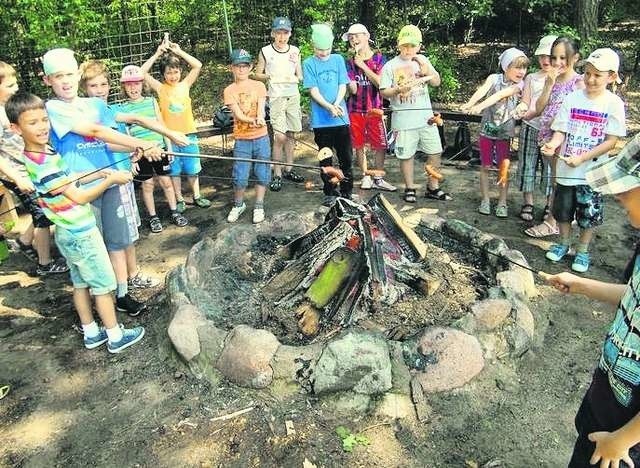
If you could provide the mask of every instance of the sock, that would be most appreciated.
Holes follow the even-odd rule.
[[[578,243],[576,250],[577,252],[584,253],[588,253],[589,248],[589,244],[587,243]]]
[[[241,199],[239,200],[234,200],[234,206],[237,207],[241,207],[243,204],[243,200]]]
[[[117,283],[116,293],[116,297],[119,298],[124,297],[128,292],[128,286],[126,282],[124,283]]]
[[[112,328],[107,328],[106,331],[108,338],[109,342],[112,343],[118,342],[122,340],[123,334],[121,327],[118,324],[116,327]]]
[[[82,324],[82,327],[84,334],[85,337],[94,337],[98,335],[99,333],[99,328],[96,322],[92,321],[91,323],[87,324]]]
[[[261,202],[256,201],[254,209],[264,209],[264,203],[263,201]]]

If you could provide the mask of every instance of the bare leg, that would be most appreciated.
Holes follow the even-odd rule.
[[[440,153],[434,154],[427,155],[427,161],[434,169],[439,170],[441,163],[441,154]],[[428,177],[427,187],[431,190],[435,190],[439,189],[439,180],[433,177]]]
[[[366,159],[365,149],[364,147],[362,148],[357,148],[355,149],[356,157],[357,164],[359,168],[363,170],[363,176],[367,174],[364,174],[365,161]]]
[[[255,188],[256,200],[256,204],[263,204],[266,190],[266,187],[262,185],[258,184],[256,184]]]
[[[509,182],[508,178],[506,182],[505,182],[504,186],[500,186],[499,195],[499,199],[498,204],[501,205],[507,205],[507,199],[509,183]]]
[[[187,179],[190,186],[192,190],[194,200],[200,197],[201,196],[200,191],[199,180],[199,176],[195,175],[197,176],[188,176]]]
[[[480,171],[480,190],[482,201],[490,201],[489,190],[489,171],[488,167],[481,166]]]
[[[400,167],[403,178],[407,189],[414,189],[414,157],[412,156],[411,158],[404,160],[400,160]]]
[[[111,262],[116,278],[116,282],[119,284],[126,284],[128,279],[127,260],[126,250],[119,250],[117,251],[112,251],[108,252]]]
[[[285,138],[284,147],[284,151],[287,164],[292,164],[294,160],[295,140],[295,132],[287,132]],[[287,166],[284,168],[288,171],[292,170],[291,166]]]
[[[96,308],[104,327],[107,329],[111,329],[118,326],[113,299],[111,294],[106,294],[102,295],[95,296]]]
[[[19,239],[23,244],[28,245],[32,245],[34,242],[34,226],[32,221],[31,221],[28,226],[25,230],[19,237]]]
[[[154,199],[154,178],[146,179],[142,184],[142,196],[144,204],[148,213],[150,217],[156,216],[156,211]]]
[[[384,170],[385,156],[385,150],[383,149],[379,149],[374,151],[375,157],[375,168],[379,170]]]
[[[125,253],[127,274],[127,279],[135,277],[138,272],[138,268],[136,252],[135,245],[131,244],[125,249]]]
[[[182,187],[181,180],[181,176],[172,176],[171,179],[173,186],[177,202],[184,201],[184,198],[182,192],[181,185]]]
[[[48,227],[46,228],[35,228],[33,231],[33,244],[37,251],[38,255],[38,261],[40,265],[48,265],[51,261],[50,245],[51,243],[51,233]]]
[[[272,159],[275,161],[282,162],[283,150],[286,154],[286,148],[287,136],[280,132],[275,132],[274,137],[272,155]],[[273,166],[274,177],[282,177],[282,166],[278,164]],[[292,168],[289,167],[285,170],[289,170]],[[290,155],[286,155],[288,159],[289,156]],[[291,162],[287,159],[287,162]]]
[[[176,196],[173,185],[171,182],[171,178],[167,176],[158,176],[158,181],[164,193],[167,202],[172,212],[176,210]]]
[[[111,294],[95,295],[96,308],[104,327],[110,329],[118,326],[113,301]],[[89,292],[87,288],[74,288],[73,297],[75,307],[82,324],[87,325],[94,321],[91,305],[91,300]]]
[[[583,247],[584,251],[587,251],[590,243],[593,237],[594,231],[593,227],[588,229],[582,229],[580,233],[579,240],[580,246]]]
[[[571,224],[569,223],[559,222],[558,224],[561,240],[562,243],[567,245],[570,244],[571,230]]]

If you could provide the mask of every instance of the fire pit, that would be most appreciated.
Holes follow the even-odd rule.
[[[535,293],[532,273],[513,264],[527,265],[521,253],[509,249],[504,242],[459,221],[424,216],[416,232],[409,228],[392,206],[381,194],[361,205],[341,198],[315,228],[314,218],[290,212],[278,214],[260,226],[232,225],[213,238],[206,238],[192,248],[185,265],[172,271],[167,280],[173,317],[168,330],[173,345],[195,374],[217,382],[224,378],[243,386],[276,388],[286,396],[305,391],[352,404],[358,411],[369,405],[371,396],[385,393],[387,398],[421,401],[422,392],[443,391],[463,385],[481,371],[487,358],[507,358],[525,353],[534,338],[535,325],[526,300]]]

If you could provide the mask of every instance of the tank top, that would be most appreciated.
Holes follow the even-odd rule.
[[[187,134],[196,132],[196,128],[195,121],[192,110],[191,101],[189,94],[189,86],[183,81],[174,86],[163,83],[157,91],[160,110],[165,124],[169,129],[182,132]]]
[[[297,65],[300,59],[300,54],[299,50],[296,46],[290,45],[287,51],[283,52],[276,50],[271,43],[270,45],[262,47],[261,52],[265,60],[265,73],[270,77],[268,85],[268,97],[274,97],[293,96],[299,94],[298,85],[298,80],[295,74]]]

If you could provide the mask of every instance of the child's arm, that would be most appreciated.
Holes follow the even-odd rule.
[[[343,116],[343,110],[339,105],[329,102],[324,98],[320,92],[318,87],[313,87],[309,89],[311,98],[322,107],[329,111],[333,117]],[[338,93],[338,98],[341,94],[342,98],[336,100],[337,103],[339,103],[346,93],[346,85],[340,85]]]
[[[296,67],[295,74],[298,79],[299,84],[300,83],[303,82],[303,72],[301,62],[301,58],[299,54],[298,57]]]
[[[551,93],[551,91],[559,73],[557,68],[553,67],[548,70],[547,75],[545,79],[545,83],[541,94],[538,98],[536,102],[536,111],[537,115],[542,114],[543,110],[547,106]]]
[[[133,175],[127,171],[100,171],[97,178],[103,177],[101,182],[93,186],[86,188],[79,188],[73,183],[66,186],[63,192],[63,195],[78,204],[87,204],[99,197],[104,191],[114,184],[122,185],[132,181]],[[86,178],[86,182],[90,181]]]
[[[22,175],[4,158],[0,157],[0,172],[3,173],[17,186],[20,191],[27,193],[31,193],[35,191],[35,188],[31,180],[27,178]]]
[[[474,114],[479,114],[485,109],[495,104],[501,100],[520,93],[520,89],[518,85],[513,85],[493,94],[479,103],[474,105],[469,109],[469,113]]]
[[[380,85],[380,76],[372,70],[371,70],[363,59],[357,52],[353,58],[353,62],[356,66],[362,70],[372,84],[378,89]],[[353,81],[348,84],[350,85],[349,90],[351,94],[356,94],[357,85],[353,88],[356,90],[352,90],[351,83],[355,84]]]
[[[525,79],[521,97],[519,102],[516,108],[516,116],[521,119],[528,120],[537,116],[535,108],[531,108],[532,92],[531,85],[532,87],[533,74],[528,74]]]
[[[156,99],[153,99],[153,102],[155,114],[157,120],[161,125],[165,126],[165,125],[158,103]],[[167,152],[173,152],[173,148],[172,141],[168,137],[164,136],[165,147]],[[173,161],[173,156],[168,155],[169,161]],[[190,143],[188,139],[187,137],[187,142]]]
[[[608,283],[578,276],[571,273],[565,272],[545,277],[545,281],[563,293],[578,294],[583,295],[589,298],[603,302],[608,304],[617,305],[621,299],[627,286],[624,284]]]
[[[115,120],[118,122],[130,124],[136,124],[167,137],[180,146],[189,146],[189,140],[183,133],[171,130],[156,119],[153,119],[135,114],[120,113],[120,112],[115,115]]]
[[[475,92],[467,102],[461,106],[461,111],[468,112],[471,108],[473,106],[488,93],[495,79],[493,75],[490,75],[485,81]]]
[[[574,156],[564,159],[564,162],[571,167],[577,167],[585,162],[596,158],[607,153],[615,147],[619,138],[617,135],[606,135],[605,140],[601,143],[588,151],[578,156]]]
[[[551,139],[541,147],[541,153],[545,156],[549,157],[553,157],[557,149],[564,142],[565,136],[565,132],[555,131]]]
[[[260,50],[255,70],[253,76],[254,79],[261,81],[266,83],[270,77],[265,73],[266,64],[263,52]]]
[[[427,76],[431,76],[428,82],[429,85],[435,87],[439,86],[441,83],[441,78],[439,73],[435,69],[428,59],[422,55],[417,55],[412,59],[417,62],[420,68],[420,76],[423,77]]]
[[[156,51],[148,60],[144,62],[141,68],[145,81],[154,91],[158,91],[162,84],[159,80],[155,79],[150,73],[150,71],[154,64],[161,55],[166,52],[167,48],[166,44],[163,41],[158,47]]]
[[[190,70],[186,77],[181,81],[185,82],[190,87],[194,84],[200,73],[202,67],[202,63],[197,59],[181,49],[177,43],[170,43],[168,48],[171,52],[185,60],[190,67]]]
[[[147,141],[124,134],[106,126],[101,125],[90,122],[76,122],[71,129],[71,131],[80,135],[87,137],[100,139],[109,144],[121,145],[125,151],[134,151],[139,148],[144,149],[144,156],[150,160],[161,160],[162,156],[162,150],[156,146],[150,146]]]

